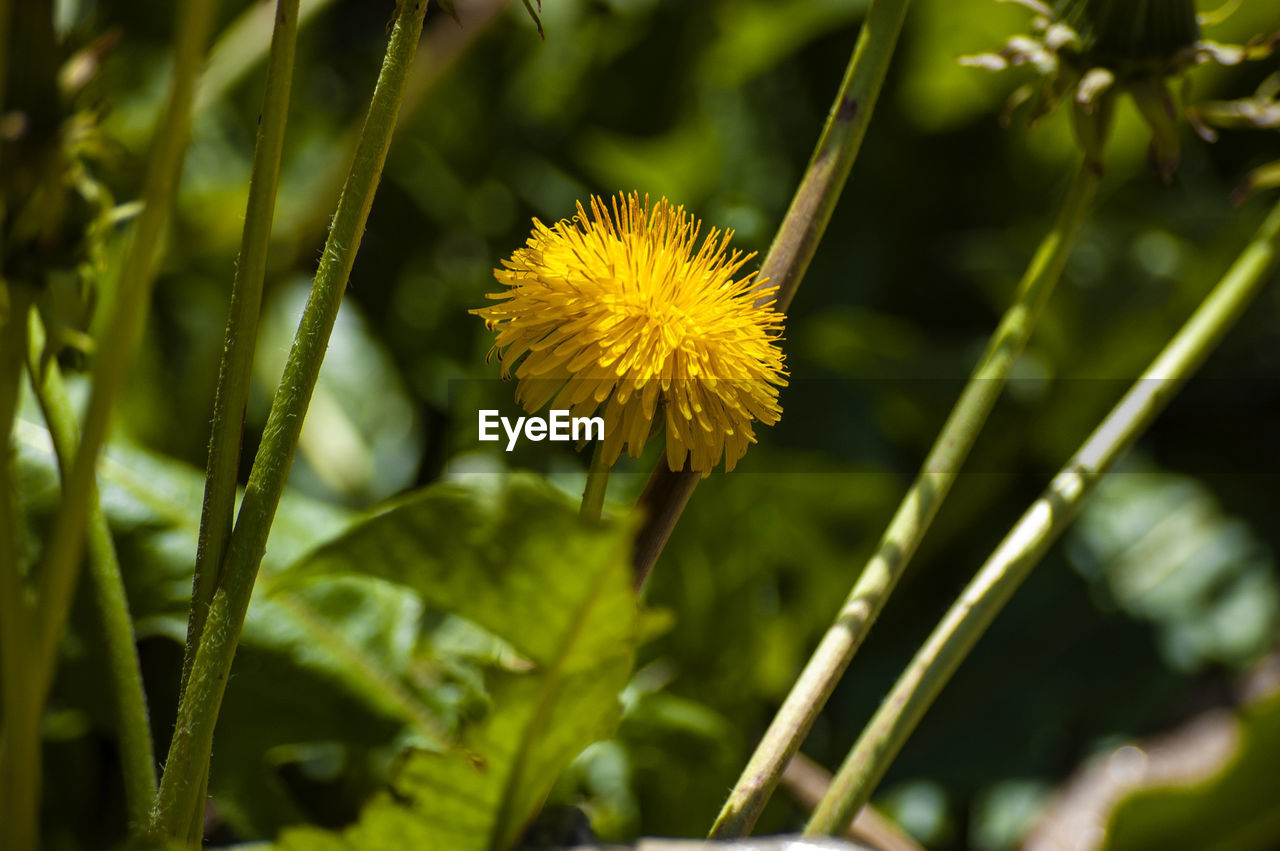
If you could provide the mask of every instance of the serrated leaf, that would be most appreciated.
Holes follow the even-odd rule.
[[[410,687],[407,678],[422,607],[410,590],[367,579],[342,578],[275,595],[259,594],[250,608],[227,695],[220,712],[210,784],[220,814],[243,836],[270,836],[303,817],[275,773],[281,763],[294,761],[299,747],[334,743],[356,754],[394,742],[406,727],[428,742],[446,740],[429,695]],[[124,443],[109,445],[97,472],[103,506],[119,550],[130,608],[142,637],[164,637],[178,644],[184,641],[204,475],[192,467]],[[344,530],[359,514],[291,493],[282,501],[259,579],[260,591],[270,586],[273,574],[325,539]],[[62,663],[59,700],[86,713],[101,728],[110,729],[101,696],[107,687],[92,625],[78,617]],[[57,469],[47,431],[29,408],[16,430],[18,462],[30,521],[40,525],[57,504]]]
[[[541,481],[516,476],[497,494],[481,494],[456,486],[433,487],[317,551],[281,577],[281,591],[310,579],[364,573],[413,587],[428,604],[475,622],[510,644],[531,663],[530,671],[491,673],[492,710],[488,719],[465,730],[460,746],[444,754],[417,751],[407,756],[393,785],[395,794],[381,797],[366,808],[360,822],[344,833],[345,848],[364,850],[411,847],[449,848],[455,851],[495,851],[510,847],[541,805],[555,780],[584,746],[611,733],[619,714],[618,694],[628,679],[637,632],[638,612],[629,569],[630,523],[585,523],[563,497]],[[316,847],[316,830],[286,832],[278,847],[289,850]]]
[[[454,484],[427,488],[383,514],[358,525],[283,572],[274,582],[275,590],[286,590],[318,577],[352,575],[373,576],[413,588],[429,605],[472,621],[504,639],[537,665],[561,665],[573,670],[579,654],[591,659],[596,646],[617,646],[634,633],[635,594],[583,601],[603,569],[617,574],[627,561],[630,536],[622,523],[588,524],[580,520],[576,509],[549,486],[531,477],[515,477],[500,493],[485,493]],[[565,648],[566,635],[540,625],[556,623],[569,630],[573,623],[562,623],[567,606],[606,605],[609,611],[592,614],[599,630],[591,644],[572,642]]]

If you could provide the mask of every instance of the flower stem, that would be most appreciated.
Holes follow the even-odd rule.
[[[187,838],[208,763],[214,727],[270,527],[286,481],[303,422],[384,165],[403,94],[406,77],[415,56],[428,0],[402,0],[352,165],[336,211],[308,301],[279,386],[276,393],[214,593],[189,680],[183,692],[174,733],[151,818],[150,831],[156,837]]]
[[[581,505],[581,517],[597,521],[601,518],[610,474],[610,467],[604,463],[604,441],[600,440],[596,443],[591,460]]]
[[[161,239],[174,197],[188,137],[189,114],[194,83],[201,66],[216,4],[215,0],[192,0],[180,5],[180,20],[174,54],[174,70],[164,117],[151,148],[143,194],[144,203],[121,266],[114,299],[96,355],[91,396],[80,441],[47,542],[38,579],[39,587],[38,636],[34,650],[39,692],[44,695],[52,676],[58,641],[72,599],[93,497],[96,460],[106,437],[111,410],[131,364],[146,317],[148,301],[157,266]]]
[[[840,833],[866,801],[902,745],[953,673],[1017,588],[1073,518],[1085,498],[1122,453],[1143,433],[1217,344],[1270,277],[1280,250],[1280,208],[1277,204],[1253,240],[1208,297],[1010,531],[920,649],[855,744],[805,831],[808,835]]]
[[[778,292],[761,298],[767,302],[776,298],[776,310],[786,313],[821,240],[859,152],[877,102],[905,17],[910,0],[872,0],[841,84],[812,157],[760,270],[760,280]],[[646,517],[637,537],[633,560],[638,586],[643,586],[700,478],[695,472],[671,472],[664,461],[659,461],[639,502]]]
[[[770,287],[777,287],[777,309],[786,313],[823,236],[859,152],[886,76],[908,8],[909,0],[872,0],[842,82],[811,160],[761,268],[760,278]]]
[[[278,186],[300,17],[299,0],[279,0],[276,6],[268,62],[264,98],[260,116],[241,245],[235,271],[213,415],[204,494],[180,690],[189,677],[232,527],[242,444],[243,421],[249,390]],[[203,808],[206,795],[204,791],[195,798],[188,843],[197,844],[203,831]]]
[[[136,648],[135,637],[118,560],[106,519],[95,491],[89,507],[87,539],[89,575],[96,612],[99,618],[118,731],[127,812],[131,826],[140,828],[145,822],[156,787],[155,764],[146,698]],[[29,311],[27,366],[31,385],[47,425],[64,483],[79,442],[75,414],[55,360],[41,364],[46,334],[36,310]]]
[[[37,847],[40,776],[40,704],[33,687],[34,671],[29,652],[34,625],[33,612],[23,569],[21,519],[19,515],[15,475],[12,468],[11,433],[16,414],[25,344],[25,314],[31,299],[22,284],[0,279],[0,468],[0,679],[0,790],[0,838],[5,848],[14,851],[33,851]]]
[[[633,553],[633,575],[636,590],[642,589],[701,477],[686,467],[680,471],[671,471],[665,459],[660,459],[637,503],[643,515],[642,524],[637,536]]]
[[[297,35],[299,0],[278,0],[268,66],[265,95],[260,118],[241,245],[232,286],[231,299],[214,408],[182,679],[184,685],[189,675],[232,527],[243,430],[243,418],[248,395],[278,185]]]
[[[716,821],[712,837],[740,836],[748,833],[778,782],[885,603],[939,509],[999,395],[1013,365],[1029,339],[1037,319],[1061,273],[1101,177],[1084,162],[1078,168],[1054,226],[1041,243],[1019,286],[1014,302],[1002,318],[984,354],[943,427],[923,465],[846,600],[769,727]]]

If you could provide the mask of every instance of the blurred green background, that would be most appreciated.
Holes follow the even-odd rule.
[[[733,473],[702,482],[646,592],[655,612],[616,741],[592,747],[555,794],[586,809],[603,835],[703,835],[754,745],[890,517],[1053,214],[1076,158],[1065,114],[1003,130],[997,115],[1021,76],[958,68],[956,56],[994,49],[1028,24],[1025,9],[988,0],[916,0],[859,163],[787,321],[785,415]],[[268,552],[277,563],[338,532],[356,511],[436,479],[535,468],[573,492],[587,461],[567,451],[507,454],[474,444],[475,409],[459,402],[459,387],[511,404],[485,356],[492,337],[469,311],[496,287],[491,269],[525,239],[533,216],[553,222],[590,194],[637,190],[684,204],[711,225],[736,229],[735,246],[763,253],[808,159],[868,5],[854,0],[547,0],[542,41],[519,3],[457,0],[461,24],[433,10],[402,119],[302,439],[289,503]],[[1013,848],[1063,781],[1092,754],[1234,702],[1240,677],[1276,649],[1279,619],[1280,291],[1270,288],[1037,571],[946,690],[883,783],[876,802],[930,848]],[[949,503],[804,748],[833,769],[927,631],[1026,505],[1205,294],[1261,221],[1267,198],[1232,206],[1229,195],[1251,169],[1280,156],[1275,134],[1234,132],[1207,146],[1184,127],[1185,157],[1171,186],[1146,169],[1147,132],[1126,104],[1110,151],[1107,178],[1061,284]],[[106,495],[122,550],[159,743],[168,742],[210,413],[263,82],[270,6],[227,1],[200,95],[180,196],[142,352],[122,409]],[[300,818],[337,826],[354,815],[407,733],[339,658],[325,659],[287,613],[257,608],[234,673],[214,755],[213,840],[259,839]],[[393,4],[369,0],[306,0],[244,459],[247,474],[380,60]],[[147,140],[166,86],[174,4],[157,0],[61,0],[57,16],[69,47],[118,36],[77,105],[102,117],[94,173],[120,203],[138,197]],[[66,791],[52,843],[105,843],[120,830],[114,753],[94,690],[92,641],[73,646],[50,717],[47,785]],[[414,660],[444,658],[450,632],[403,595],[372,585],[310,602],[353,642],[410,682]],[[1195,99],[1247,96],[1280,61],[1194,73]],[[1280,10],[1255,0],[1206,35],[1230,43],[1280,28]],[[35,507],[54,493],[35,431],[19,432]],[[652,461],[624,464],[610,494],[620,508],[638,494]],[[797,829],[805,814],[780,791],[759,829]],[[441,706],[465,705],[465,688],[453,682],[430,697]]]

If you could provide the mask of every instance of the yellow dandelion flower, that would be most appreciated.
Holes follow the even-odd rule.
[[[516,400],[530,414],[551,403],[552,410],[570,409],[573,416],[590,416],[599,409],[605,422],[604,463],[612,465],[624,449],[637,458],[658,424],[665,425],[667,462],[672,470],[682,469],[687,458],[691,469],[706,476],[723,456],[730,471],[755,439],[753,421],[771,425],[779,420],[778,388],[787,382],[780,344],[783,316],[773,308],[772,290],[760,291],[754,274],[733,278],[752,256],[728,250],[732,232],[711,229],[699,246],[700,221],[664,199],[654,205],[634,194],[614,197],[611,204],[592,196],[590,216],[579,202],[576,216],[550,227],[535,219],[532,235],[494,275],[506,289],[486,296],[498,303],[475,311],[498,336],[490,354],[498,353],[504,379],[516,374]]]

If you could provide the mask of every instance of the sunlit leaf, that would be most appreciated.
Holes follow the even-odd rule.
[[[508,849],[544,800],[555,780],[584,746],[611,733],[619,714],[618,694],[627,681],[638,628],[638,614],[629,572],[629,523],[586,524],[560,494],[535,479],[519,477],[497,493],[481,494],[459,486],[428,488],[387,513],[366,522],[296,565],[282,581],[279,591],[322,577],[369,574],[414,588],[428,604],[470,620],[505,640],[528,661],[525,671],[494,671],[488,684],[494,707],[486,721],[466,727],[459,746],[442,753],[415,751],[406,756],[394,783],[394,794],[381,797],[366,809],[359,823],[346,831],[344,848],[447,847],[459,851]],[[315,830],[286,832],[281,849],[315,848]]]

